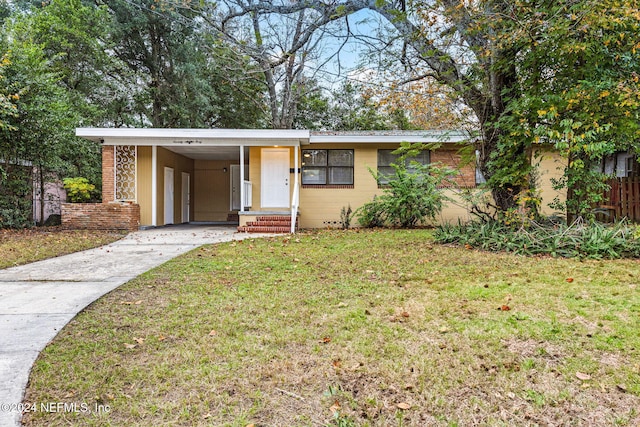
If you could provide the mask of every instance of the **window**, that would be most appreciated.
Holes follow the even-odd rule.
[[[395,174],[395,170],[391,164],[397,164],[399,155],[393,154],[393,150],[380,149],[382,150],[378,150],[378,161],[379,183],[381,185],[388,184],[389,178]],[[405,164],[409,172],[415,172],[415,168],[411,168],[411,163],[415,161],[423,165],[428,165],[430,161],[430,152],[426,150],[421,152],[416,157],[409,157],[405,159]]]
[[[302,150],[302,185],[353,185],[354,181],[354,150]]]

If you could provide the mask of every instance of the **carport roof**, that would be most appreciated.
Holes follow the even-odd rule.
[[[186,146],[256,146],[265,145],[298,146],[302,143],[308,142],[310,133],[308,130],[268,130],[246,129],[171,129],[149,128],[76,128],[76,136],[102,143],[104,145],[165,146],[169,147]]]

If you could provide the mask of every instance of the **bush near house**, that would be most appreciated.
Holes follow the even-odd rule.
[[[63,178],[63,184],[70,202],[75,203],[80,203],[89,202],[95,198],[96,186],[90,183],[86,178],[80,177],[76,177],[72,178]]]
[[[412,160],[407,166],[407,160],[424,148],[417,148],[409,144],[403,144],[400,149],[393,153],[404,154],[398,158],[398,162],[391,164],[395,172],[392,176],[383,176],[380,172],[369,169],[371,173],[378,182],[385,182],[382,195],[375,197],[372,201],[365,204],[356,211],[361,226],[368,227],[375,227],[386,226],[408,228],[413,228],[435,218],[442,210],[443,204],[447,199],[440,188],[443,183],[449,181],[456,173],[453,169],[435,164],[422,164]]]

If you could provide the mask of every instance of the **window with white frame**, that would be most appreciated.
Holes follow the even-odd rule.
[[[337,185],[354,185],[354,150],[332,149],[312,149],[312,150],[302,150],[302,185],[318,185],[322,186]]]
[[[394,153],[393,155],[394,149],[380,149],[378,152],[378,169],[379,179],[378,181],[379,185],[385,185],[389,183],[389,178],[395,174],[395,170],[392,164],[398,164],[400,155]],[[412,162],[416,162],[422,165],[428,165],[430,161],[430,153],[428,150],[424,150],[413,157],[409,157],[405,158],[405,164],[408,172],[416,172],[415,168],[412,167]]]

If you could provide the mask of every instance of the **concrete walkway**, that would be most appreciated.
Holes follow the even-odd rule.
[[[21,417],[20,407],[31,368],[39,353],[75,315],[93,301],[144,272],[203,244],[220,242],[262,236],[254,234],[237,233],[234,227],[191,225],[181,225],[134,232],[117,242],[98,248],[0,271],[0,426],[19,426]]]

